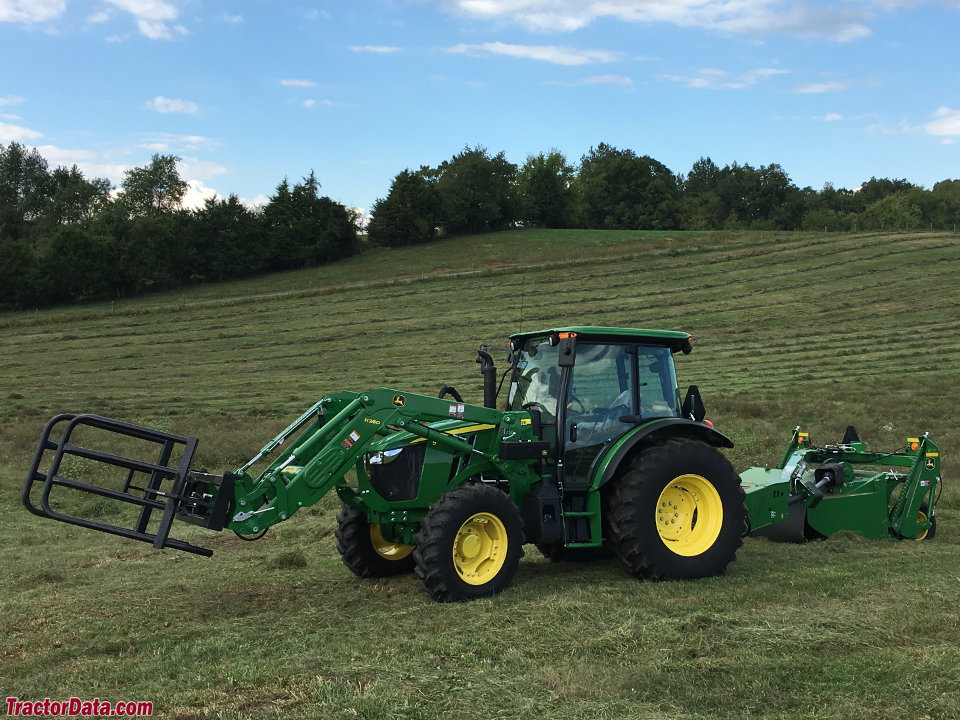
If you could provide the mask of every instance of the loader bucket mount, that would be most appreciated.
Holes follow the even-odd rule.
[[[96,415],[65,413],[53,417],[44,428],[23,489],[23,503],[34,515],[150,543],[156,548],[171,548],[205,556],[211,556],[213,551],[169,536],[174,519],[181,520],[213,530],[222,530],[226,523],[235,478],[232,474],[213,475],[193,470],[191,464],[198,443],[198,439]],[[110,446],[123,443],[131,452],[121,455],[99,449],[106,437]],[[87,475],[97,475],[97,482],[88,481]]]

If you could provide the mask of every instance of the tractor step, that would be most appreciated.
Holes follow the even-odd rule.
[[[220,531],[226,523],[234,479],[232,475],[212,475],[192,470],[190,465],[198,443],[197,439],[95,415],[65,413],[52,418],[44,429],[24,485],[22,499],[27,509],[36,515],[83,527],[150,543],[158,549],[166,547],[206,556],[213,555],[211,550],[169,536],[174,519]],[[105,444],[122,446],[128,454],[102,449]]]
[[[602,543],[602,534],[600,522],[599,493],[591,493],[585,489],[567,489],[563,493],[562,510],[565,527],[565,547],[599,547]]]

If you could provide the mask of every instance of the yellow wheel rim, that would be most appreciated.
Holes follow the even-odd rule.
[[[383,535],[379,524],[370,524],[370,535],[371,543],[376,552],[382,557],[389,560],[400,560],[410,555],[416,546],[392,542],[386,539]]]
[[[657,500],[656,513],[656,525],[660,538],[669,549],[679,555],[689,557],[700,555],[712,547],[720,534],[723,518],[723,506],[719,494],[713,484],[700,475],[687,474],[679,476],[668,483]]]
[[[920,523],[927,522],[929,519],[926,513],[922,511],[918,511],[918,518],[917,522]],[[926,539],[929,533],[929,529],[924,529],[920,534],[916,536],[915,540],[922,541]]]
[[[482,585],[492,580],[499,573],[505,562],[508,546],[508,538],[506,528],[499,518],[489,513],[477,513],[469,518],[459,529],[454,540],[452,553],[454,565],[458,574],[463,581],[471,585]]]

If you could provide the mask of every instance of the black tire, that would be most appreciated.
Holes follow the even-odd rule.
[[[915,538],[918,541],[929,541],[934,539],[936,535],[937,525],[937,520],[936,516],[930,517],[929,514],[928,504],[925,502],[921,504],[919,511],[920,516],[919,519],[924,520],[929,519],[931,523],[931,527],[926,531]]]
[[[809,521],[805,519],[803,527],[803,542],[815,542],[827,539],[827,536],[821,533],[810,525]]]
[[[365,514],[360,510],[344,504],[337,518],[337,527],[335,533],[338,550],[345,566],[358,576],[364,578],[389,577],[409,572],[414,569],[413,547],[386,542],[379,531],[379,526],[371,526]]]
[[[523,522],[516,506],[505,493],[489,485],[468,485],[455,488],[441,496],[421,521],[421,528],[416,538],[415,571],[427,593],[438,602],[463,601],[496,594],[508,587],[523,555]]]
[[[611,535],[618,555],[634,577],[658,580],[702,578],[722,573],[733,559],[747,529],[747,516],[740,479],[726,458],[716,449],[701,442],[686,440],[670,440],[645,449],[624,472],[615,478],[609,503]]]

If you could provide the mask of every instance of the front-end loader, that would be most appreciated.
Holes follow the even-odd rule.
[[[695,385],[680,399],[673,355],[692,351],[691,336],[682,332],[585,326],[516,333],[506,348],[510,381],[502,409],[498,409],[497,371],[488,345],[477,352],[484,380],[484,405],[466,404],[455,388],[445,386],[437,397],[384,388],[325,395],[241,467],[218,475],[192,466],[198,439],[95,415],[61,414],[48,421],[22,491],[25,507],[39,516],[205,556],[213,552],[170,535],[176,520],[253,539],[334,491],[342,502],[335,534],[344,565],[360,577],[384,577],[414,571],[431,597],[439,601],[465,600],[495,594],[509,585],[528,542],[552,559],[613,552],[635,577],[654,579],[692,579],[723,573],[747,534],[766,531],[776,539],[824,536],[845,528],[872,537],[929,538],[935,531],[935,503],[940,476],[939,452],[928,437],[911,439],[903,451],[873,454],[853,435],[837,445],[815,448],[798,428],[778,468],[751,468],[739,477],[720,450],[733,444],[705,418],[705,407]],[[897,467],[903,472],[856,470],[855,464]]]

